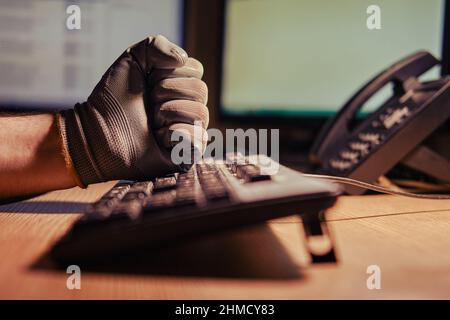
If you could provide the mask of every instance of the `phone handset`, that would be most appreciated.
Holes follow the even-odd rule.
[[[351,97],[334,118],[329,120],[322,129],[314,143],[310,155],[311,161],[316,164],[321,164],[322,161],[327,158],[327,152],[336,142],[336,138],[345,139],[351,135],[351,130],[350,125],[357,113],[371,97],[387,84],[392,82],[394,86],[394,95],[401,95],[415,88],[418,83],[418,77],[439,63],[439,60],[429,53],[424,51],[420,51],[409,56],[394,64],[380,73],[367,83]]]

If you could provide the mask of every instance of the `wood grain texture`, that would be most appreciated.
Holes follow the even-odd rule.
[[[82,290],[67,290],[66,285],[67,274],[46,263],[46,252],[68,229],[89,202],[94,201],[111,187],[113,183],[90,186],[87,190],[75,189],[55,192],[17,203],[0,206],[0,298],[5,299],[95,299],[308,299],[355,298],[360,299],[403,298],[450,298],[450,201],[419,200],[390,196],[371,196],[341,197],[336,206],[328,212],[327,217],[338,248],[339,263],[317,266],[308,265],[308,258],[303,247],[301,221],[295,216],[274,220],[267,224],[212,235],[160,251],[144,252],[138,257],[131,257],[106,266],[82,266]],[[366,286],[366,267],[373,264],[379,265],[382,273],[381,290],[368,290]]]

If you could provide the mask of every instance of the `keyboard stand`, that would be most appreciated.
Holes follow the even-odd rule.
[[[324,218],[324,211],[306,212],[300,216],[303,222],[306,248],[311,257],[313,264],[322,263],[336,263],[337,260],[334,247],[334,243],[325,219]]]

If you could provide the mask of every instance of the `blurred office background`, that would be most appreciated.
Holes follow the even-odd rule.
[[[295,116],[308,115],[333,115],[355,89],[389,64],[419,49],[427,49],[440,58],[443,20],[443,6],[440,0],[421,1],[401,0],[392,1],[386,0],[375,1],[352,0],[331,1],[327,0],[312,1],[304,0],[230,0],[226,8],[225,23],[223,85],[222,103],[225,111],[232,114],[275,115]],[[367,7],[375,2],[381,9],[381,30],[369,30],[366,25]]]
[[[76,101],[84,101],[104,71],[125,48],[151,34],[163,34],[173,41],[185,47],[188,53],[202,61],[205,67],[204,79],[209,87],[209,104],[212,127],[270,127],[281,128],[286,141],[309,141],[326,119],[333,115],[358,88],[388,65],[417,50],[427,50],[444,60],[444,69],[448,69],[446,39],[446,6],[444,0],[379,0],[375,3],[381,8],[381,30],[370,30],[366,27],[367,7],[375,2],[368,0],[159,0],[95,0],[87,1],[31,0],[0,0],[0,106],[18,108],[71,107]],[[81,30],[67,30],[65,26],[67,15],[65,11],[70,4],[80,5],[82,19]],[[435,68],[427,77],[438,77],[441,70]],[[375,100],[374,105],[386,97],[382,94]]]
[[[163,34],[173,41],[181,45],[183,25],[183,4],[181,0],[96,0],[74,1],[46,0],[0,0],[0,104],[21,107],[70,107],[79,101],[84,101],[107,68],[128,46],[141,40],[151,34]],[[78,4],[81,10],[81,30],[67,30],[65,21],[69,16],[65,9],[72,4]]]

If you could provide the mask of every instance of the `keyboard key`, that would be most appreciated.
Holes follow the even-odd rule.
[[[172,176],[173,177],[169,177],[159,178],[155,179],[154,183],[153,184],[153,192],[158,192],[175,188],[177,184],[177,180]]]
[[[142,191],[131,191],[127,193],[122,200],[122,201],[126,202],[133,201],[139,201],[143,202],[146,198],[148,195],[148,194]]]
[[[203,163],[204,164],[197,164],[197,172],[199,176],[206,174],[213,173],[218,171],[217,167],[215,165]]]
[[[226,199],[228,198],[228,192],[223,182],[221,177],[220,172],[217,166],[210,164],[198,164],[197,167],[197,171],[199,178],[200,184],[204,193],[205,197],[208,201],[216,201]]]
[[[178,181],[177,184],[177,188],[193,188],[195,185],[195,180],[184,180],[182,181]]]
[[[127,192],[130,188],[130,184],[121,184],[116,186],[110,191],[113,192],[117,192],[115,193],[122,192]]]
[[[244,179],[247,182],[252,182],[270,180],[271,176],[266,174],[262,174],[260,168],[257,166],[253,164],[247,164],[245,165],[241,165],[237,166],[236,173],[238,178]]]
[[[110,205],[106,205],[97,203],[95,203],[88,207],[88,208],[82,218],[78,220],[77,225],[81,225],[92,224],[96,222],[102,222],[110,218],[111,215],[114,209],[114,206]]]
[[[179,175],[177,181],[177,189],[183,188],[187,188],[190,189],[194,188],[196,181],[195,177],[195,173],[193,171],[189,171],[191,172],[180,174]]]
[[[183,181],[190,181],[194,179],[195,179],[195,175],[194,171],[190,171],[185,173],[180,173],[177,180],[178,182]]]
[[[110,215],[112,213],[113,209],[112,207],[104,206],[98,206],[94,205],[87,209],[87,210],[85,214],[82,219],[85,220],[103,220],[107,219]]]
[[[127,186],[122,186],[113,188],[113,189],[102,197],[104,199],[110,199],[114,198],[121,199],[128,191],[130,187],[129,185]]]
[[[216,188],[204,189],[204,193],[207,200],[210,201],[215,201],[219,200],[226,199],[229,197],[226,189],[222,187],[218,187]]]
[[[103,197],[98,201],[93,205],[93,206],[97,208],[103,207],[107,207],[111,208],[115,206],[116,204],[120,202],[120,199],[117,197]]]
[[[164,191],[154,194],[148,198],[143,208],[144,212],[149,212],[173,207],[175,202],[176,193],[175,190],[170,190],[168,191]]]
[[[153,182],[149,181],[146,181],[142,182],[137,182],[132,185],[129,192],[142,192],[148,195],[152,192],[153,188]]]
[[[90,206],[89,207],[86,212],[86,216],[90,219],[94,219],[101,220],[108,218],[111,213],[115,207],[119,204],[122,196],[114,195],[107,194],[107,195],[103,197],[98,201]]]
[[[109,217],[109,220],[116,219],[127,218],[133,220],[137,219],[141,214],[142,210],[142,202],[138,200],[131,200],[133,201],[124,202],[115,208]]]

